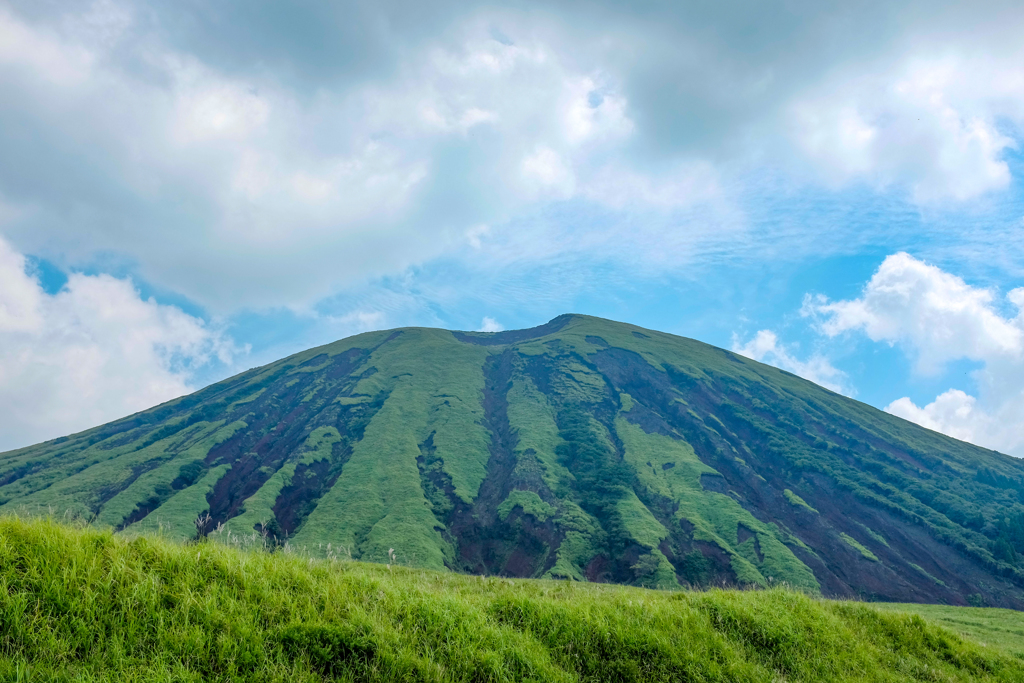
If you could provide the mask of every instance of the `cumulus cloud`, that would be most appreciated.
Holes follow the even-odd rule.
[[[817,170],[835,185],[861,180],[882,188],[905,183],[916,202],[924,204],[964,201],[1008,187],[1012,176],[1004,155],[1017,147],[1017,141],[1004,132],[1004,120],[1023,120],[1024,80],[1012,65],[1024,54],[994,55],[981,48],[975,55],[908,56],[893,69],[865,75],[843,73],[846,83],[839,89],[833,82],[796,100],[791,106],[790,117],[794,139]]]
[[[988,441],[993,427],[997,427],[994,418],[978,409],[976,398],[959,389],[951,389],[937,396],[932,403],[919,407],[907,397],[900,398],[886,406],[885,411],[928,428],[968,442],[981,443]]]
[[[759,330],[753,338],[744,344],[740,344],[738,337],[733,337],[732,350],[736,353],[790,372],[831,390],[853,396],[853,388],[849,385],[847,375],[833,366],[827,358],[819,354],[814,354],[802,362],[794,355],[795,351],[788,349],[780,343],[776,334],[770,330]]]
[[[941,370],[945,363],[960,358],[985,361],[997,358],[1017,358],[1024,349],[1024,337],[1019,318],[1005,318],[994,308],[995,294],[990,290],[970,286],[958,277],[902,252],[886,258],[867,284],[860,299],[832,302],[822,297],[806,297],[803,308],[804,315],[819,317],[820,330],[830,337],[853,330],[863,331],[871,340],[903,345],[917,357],[917,369],[922,373],[933,374]],[[1009,301],[1016,303],[1024,296],[1024,289],[1012,291],[1008,296]]]
[[[46,293],[37,279],[26,271],[26,259],[0,239],[0,416],[0,451],[79,431],[135,412],[194,390],[189,381],[194,369],[211,362],[229,363],[235,350],[231,341],[207,324],[177,308],[142,299],[130,281],[103,275],[71,274],[65,286],[55,294]]]
[[[906,396],[887,405],[886,411],[949,435],[1024,457],[1024,434],[1017,428],[1024,416],[1024,289],[1014,289],[1001,298],[992,290],[973,286],[956,276],[903,252],[886,257],[857,299],[832,302],[820,296],[806,298],[802,313],[814,317],[821,332],[831,337],[850,332],[861,332],[871,340],[900,346],[914,360],[918,373],[936,375],[951,361],[970,358],[983,366],[972,374],[977,386],[977,398],[957,388],[944,392],[928,405],[918,406]]]

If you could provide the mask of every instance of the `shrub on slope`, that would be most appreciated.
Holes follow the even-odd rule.
[[[667,592],[567,582],[487,579],[435,572],[240,551],[211,543],[181,545],[146,537],[127,539],[91,529],[75,529],[50,522],[0,518],[0,679],[90,681],[766,681],[1024,681],[1024,662],[990,653],[916,617],[881,613],[862,605],[818,600],[782,589],[759,592]]]

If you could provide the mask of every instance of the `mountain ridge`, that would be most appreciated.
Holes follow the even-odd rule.
[[[1023,608],[1024,466],[1016,459],[940,435],[761,363],[698,341],[589,316],[566,314],[534,328],[492,333],[413,328],[369,332],[304,351],[90,431],[0,455],[0,508],[66,508],[127,533],[160,531],[185,540],[195,534],[194,518],[207,512],[225,534],[261,534],[315,551],[329,543],[365,560],[388,561],[392,551],[403,564],[489,574],[556,577],[658,586],[785,583],[824,595],[907,601],[974,602]]]

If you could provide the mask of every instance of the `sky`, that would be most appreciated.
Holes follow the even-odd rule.
[[[568,311],[624,321],[729,348],[935,430],[1020,457],[1024,452],[1024,256],[1024,6],[1017,2],[555,2],[279,2],[268,0],[0,0],[0,450],[20,447],[111,421],[282,356],[364,331],[412,325],[487,331],[532,327]]]

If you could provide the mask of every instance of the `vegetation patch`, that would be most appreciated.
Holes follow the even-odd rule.
[[[840,536],[844,542],[856,550],[865,558],[871,561],[875,562],[879,561],[878,557],[855,539],[845,533],[840,533]]]
[[[556,513],[557,509],[541,499],[537,493],[531,491],[513,490],[497,509],[500,520],[505,521],[515,507],[521,508],[524,514],[532,515],[539,521],[545,521]]]
[[[244,502],[241,514],[228,520],[225,526],[228,533],[239,535],[247,535],[257,531],[273,532],[276,538],[281,534],[273,508],[283,488],[292,484],[292,479],[298,466],[311,464],[331,459],[334,444],[341,441],[341,435],[335,427],[320,427],[313,431],[307,438],[303,447],[286,463],[269,478],[266,483]]]
[[[968,640],[982,646],[985,650],[1010,655],[1024,662],[1024,613],[1015,610],[975,607],[961,607],[942,605],[883,603],[876,603],[871,605],[874,609],[887,613],[916,614],[931,623],[938,624]]]
[[[882,683],[1024,681],[1024,660],[1012,655],[1012,646],[980,645],[977,626],[952,623],[959,613],[952,608],[923,618],[906,612],[920,606],[892,606],[883,611],[867,605],[829,601],[786,590],[670,592],[556,581],[486,579],[397,567],[308,558],[287,552],[244,552],[212,543],[175,544],[160,538],[114,536],[110,533],[0,517],[0,677],[4,680],[77,681],[298,681],[441,682],[734,681],[741,683],[781,680],[795,683],[848,680]],[[1015,627],[1008,613],[987,624],[1007,637]],[[986,610],[963,610],[966,621]],[[944,618],[953,631],[932,624]]]
[[[870,537],[875,541],[882,545],[886,547],[890,547],[888,542],[885,537],[879,534],[869,527],[858,522],[858,526]]]
[[[818,511],[805,502],[802,498],[791,490],[787,488],[783,491],[786,500],[795,506],[802,507],[818,515]]]
[[[928,572],[925,569],[918,565],[913,563],[909,563],[914,569],[934,583],[941,585],[946,585],[939,579],[938,579]]]

